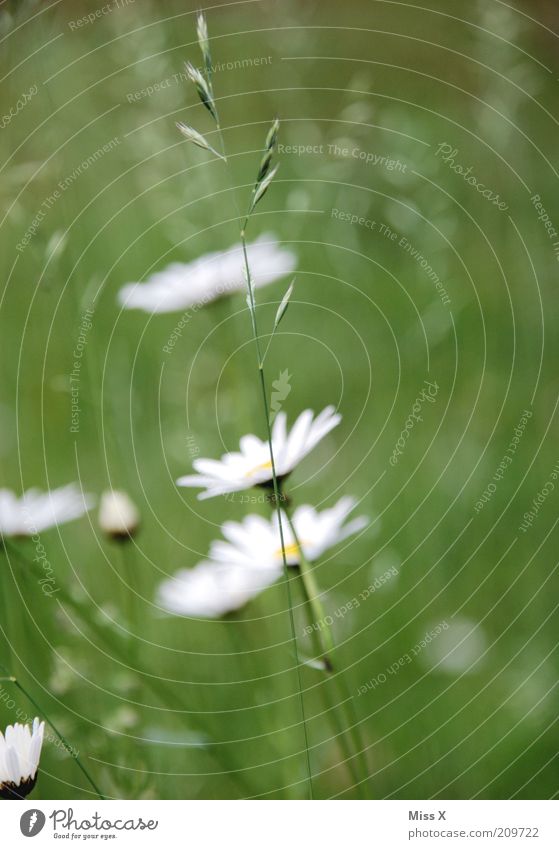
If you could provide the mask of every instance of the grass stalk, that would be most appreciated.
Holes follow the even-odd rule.
[[[133,548],[135,544],[132,539],[128,538],[116,542],[115,544],[118,548],[124,572],[124,584],[122,588],[126,610],[125,609],[128,650],[130,667],[132,671],[137,671],[139,666],[138,636],[140,619],[138,607],[139,603],[134,586],[138,581],[138,573],[136,557]]]
[[[76,762],[77,765],[89,783],[93,788],[97,796],[102,800],[106,798],[101,791],[81,760],[75,749],[70,745],[64,735],[59,731],[57,727],[44,709],[15,676],[11,675],[8,670],[0,662],[0,671],[4,672],[5,676],[4,680],[12,684],[19,690],[51,727],[65,749]]]
[[[49,717],[45,711],[21,683],[18,678],[11,674],[4,665],[0,663],[0,669],[6,676],[5,680],[13,684],[27,699],[47,722],[50,726],[62,744],[65,749],[76,762],[81,771],[93,788],[95,792],[100,799],[106,799],[88,771],[83,764],[76,751],[68,742],[64,736]],[[8,545],[6,540],[4,540],[4,546],[6,553]],[[4,615],[6,608],[5,601],[3,600]],[[11,646],[9,650],[10,662],[11,664]],[[9,638],[5,636],[9,646]]]
[[[269,406],[261,347],[255,310],[254,294],[246,244],[246,224],[248,220],[248,216],[241,230],[241,239],[249,297],[252,305],[250,309],[254,343],[256,352],[259,383],[266,426],[266,436],[269,447],[275,505],[278,519],[284,578],[289,614],[291,637],[291,642],[295,659],[300,709],[302,718],[310,799],[313,797],[312,768],[311,770],[307,721],[304,702],[301,671],[294,617],[292,595],[286,553],[280,501],[280,489],[276,470],[271,427],[269,413]]]
[[[290,627],[290,639],[296,668],[298,699],[302,721],[307,779],[310,799],[314,799],[308,728],[304,699],[300,660],[296,632],[291,587],[285,548],[280,501],[280,488],[276,468],[269,411],[269,406],[260,335],[259,335],[253,284],[247,250],[246,231],[250,218],[250,210],[245,216],[240,232],[244,268],[248,294],[252,333],[257,362],[258,381],[266,430],[266,437],[270,453],[273,489],[279,528],[283,568]],[[230,164],[226,154],[223,133],[215,106],[216,125],[224,161],[229,173]],[[234,180],[230,180],[233,189]]]
[[[339,714],[336,699],[333,692],[334,684],[332,676],[324,666],[326,673],[322,678],[320,689],[320,695],[324,704],[326,716],[334,732],[336,741],[340,747],[347,768],[356,787],[359,787],[361,797],[366,798],[363,789],[362,776],[357,767],[355,760],[355,755],[344,724]],[[299,569],[295,567],[290,567],[291,572],[295,573],[294,577],[302,588],[308,624],[315,622],[313,610],[303,584]],[[315,657],[322,658],[322,646],[317,633],[313,630],[311,637]]]
[[[123,666],[128,666],[126,641],[116,633],[96,622],[88,609],[79,601],[73,598],[59,583],[57,589],[58,603],[71,609],[79,618],[81,624],[104,643],[109,650],[115,654],[116,658]],[[143,683],[166,709],[171,708],[175,713],[184,712],[188,713],[179,697],[159,679],[155,679],[151,674],[147,673],[141,677]],[[236,765],[228,764],[214,752],[210,750],[209,756],[216,766],[222,770],[226,770],[228,774],[233,775],[244,789],[246,797],[250,795],[250,789],[241,771]],[[15,558],[39,579],[42,575],[40,567],[31,560],[14,545],[5,541],[7,550],[10,550]],[[207,729],[199,723],[195,726],[205,733]],[[13,675],[8,680],[12,681]]]
[[[288,500],[281,493],[285,504],[285,513],[299,553],[299,564],[298,573],[300,577],[304,596],[313,620],[309,624],[320,623],[317,639],[320,650],[320,656],[326,675],[333,686],[339,700],[338,704],[342,705],[346,719],[346,726],[344,730],[344,737],[349,732],[352,741],[353,753],[352,757],[359,761],[361,774],[357,782],[360,792],[369,788],[368,768],[365,756],[365,744],[361,734],[358,718],[355,711],[352,696],[340,671],[336,671],[333,656],[335,645],[331,629],[326,619],[324,609],[319,597],[319,592],[313,573],[313,568],[305,556],[301,543],[296,530]],[[332,713],[336,714],[336,706],[330,703],[329,708]],[[365,798],[370,798],[365,794]]]
[[[8,593],[5,591],[8,584],[9,578],[8,570],[3,570],[3,578],[0,582],[0,616],[1,620],[0,624],[0,628],[3,634],[6,647],[6,652],[9,664],[12,665],[12,647],[9,635],[10,629],[8,619],[8,606],[7,601]],[[2,542],[0,546],[4,547],[4,542]]]

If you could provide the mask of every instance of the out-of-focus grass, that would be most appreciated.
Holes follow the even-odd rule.
[[[235,200],[246,197],[266,128],[276,113],[282,118],[282,144],[322,146],[322,153],[282,156],[279,176],[254,220],[254,233],[272,229],[300,257],[294,299],[267,361],[270,377],[288,368],[293,388],[284,406],[292,420],[302,408],[338,404],[344,422],[291,477],[293,499],[327,507],[342,493],[356,494],[374,522],[366,533],[320,565],[317,573],[331,615],[394,564],[399,574],[334,625],[339,654],[367,740],[369,764],[377,797],[549,797],[557,791],[555,498],[551,495],[528,533],[518,525],[555,465],[557,262],[529,198],[535,192],[557,222],[554,40],[537,24],[497,3],[438,4],[439,15],[396,3],[254,3],[208,12],[215,62],[271,57],[269,63],[216,73],[214,82],[237,188],[231,193],[223,166],[182,142],[173,124],[179,118],[209,130],[203,109],[183,81],[134,101],[132,94],[181,72],[184,59],[196,57],[192,5],[135,3],[74,31],[68,24],[95,7],[63,1],[51,10],[31,3],[15,11],[0,61],[2,101],[8,108],[34,84],[38,94],[0,134],[3,210],[0,257],[3,285],[0,318],[3,348],[0,400],[2,484],[18,490],[79,480],[92,493],[111,485],[129,489],[144,514],[141,533],[128,551],[103,541],[92,516],[41,536],[58,582],[81,601],[84,619],[44,597],[26,562],[35,555],[32,541],[18,543],[19,558],[3,558],[2,575],[16,673],[55,717],[109,795],[172,797],[304,796],[304,756],[283,589],[274,587],[224,623],[161,617],[152,600],[161,577],[201,559],[225,518],[242,518],[248,507],[219,499],[202,503],[173,481],[190,468],[188,437],[205,457],[233,448],[247,430],[262,434],[247,311],[242,294],[196,312],[170,356],[162,350],[180,316],[119,312],[118,288],[174,260],[185,261],[233,243],[239,234]],[[313,669],[303,669],[317,796],[355,795],[321,708],[320,679]],[[71,798],[89,793],[72,761],[54,745],[46,745],[37,797]],[[139,671],[129,672],[123,557],[132,557],[140,608]],[[96,301],[81,370],[79,434],[72,433],[69,381],[82,314]],[[456,159],[507,201],[501,212],[435,156],[442,142],[460,150]],[[112,139],[113,147],[55,198],[27,249],[14,248],[58,184]],[[534,411],[512,463],[481,512],[474,509],[503,457],[525,408]],[[388,461],[426,378],[439,384],[436,403],[425,404],[396,467]],[[451,300],[446,306],[420,264],[399,245],[403,235],[437,272]],[[276,284],[261,293],[261,325],[269,327],[286,285]],[[444,621],[451,627],[408,663],[405,658],[428,631]],[[403,162],[404,172],[353,158],[356,149]],[[375,228],[340,221],[333,208],[377,222]],[[48,243],[56,233],[66,233],[64,250],[49,259]],[[358,688],[384,674],[387,680],[359,697]],[[14,721],[15,709],[0,702],[1,721]],[[450,635],[463,643],[448,660]],[[306,624],[298,600],[298,636]],[[10,691],[22,712],[31,707]]]

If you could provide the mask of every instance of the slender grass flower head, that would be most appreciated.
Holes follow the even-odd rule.
[[[267,441],[249,433],[240,439],[240,451],[227,453],[218,460],[199,458],[192,464],[198,474],[180,477],[177,481],[178,486],[206,488],[197,497],[201,500],[220,495],[243,490],[259,485],[269,485],[273,479],[270,449]],[[273,422],[272,441],[277,478],[286,477],[341,420],[340,414],[336,413],[333,406],[329,406],[316,416],[310,408],[301,413],[288,434],[286,413],[281,410]]]
[[[0,731],[0,799],[22,799],[28,796],[35,786],[44,733],[44,723],[35,718],[31,730],[28,725],[16,724],[7,726],[3,735]]]
[[[283,573],[282,549],[278,515],[269,520],[257,515],[249,515],[241,522],[228,521],[221,526],[224,539],[211,543],[208,558],[191,570],[184,569],[160,585],[157,602],[167,612],[184,616],[215,618],[238,609],[278,580]],[[282,526],[287,564],[296,567],[301,559],[300,544],[306,559],[311,562],[316,560],[328,549],[366,527],[368,519],[363,516],[346,521],[356,505],[356,499],[344,496],[334,507],[319,512],[309,505],[300,506],[292,513],[297,542],[286,517],[282,514]]]
[[[98,520],[102,531],[108,536],[116,540],[125,540],[133,536],[138,530],[140,522],[140,515],[138,509],[126,492],[119,490],[106,490],[101,496]]]
[[[228,249],[207,254],[189,263],[172,263],[164,269],[151,275],[145,283],[131,283],[124,286],[117,295],[120,303],[125,309],[138,309],[151,314],[172,312],[206,304],[223,296],[243,290],[246,285],[243,273],[244,262],[241,242]],[[280,246],[274,234],[268,233],[248,244],[247,248],[254,285],[258,287],[267,285],[291,273],[297,264],[294,252]]]
[[[95,498],[81,490],[77,484],[71,484],[57,489],[45,492],[35,489],[27,490],[20,499],[9,489],[0,489],[0,535],[6,537],[19,537],[32,536],[51,527],[55,527],[80,517],[94,506]]]

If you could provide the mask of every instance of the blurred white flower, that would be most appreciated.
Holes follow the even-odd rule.
[[[483,658],[487,645],[486,635],[480,623],[465,617],[458,616],[450,624],[438,637],[429,644],[425,651],[425,659],[428,665],[440,671],[452,674],[466,673],[471,674],[479,671],[483,663]]]
[[[206,487],[206,490],[198,495],[198,499],[206,499],[214,496],[247,489],[253,486],[267,484],[272,480],[272,467],[268,442],[250,434],[240,438],[240,452],[227,453],[218,460],[200,458],[193,461],[193,467],[199,474],[180,477],[177,481],[178,486],[193,487]],[[341,420],[341,416],[335,412],[333,406],[328,406],[315,418],[312,410],[308,409],[301,413],[287,435],[285,411],[278,413],[273,424],[272,440],[277,478],[287,476],[296,466]]]
[[[128,309],[139,309],[149,313],[167,313],[207,303],[220,297],[246,288],[242,247],[239,242],[227,250],[209,253],[189,263],[172,263],[163,270],[152,274],[145,283],[129,283],[119,291],[118,299],[122,306]],[[269,284],[293,271],[296,265],[296,256],[292,251],[280,247],[275,236],[268,232],[247,245],[247,249],[253,283],[257,287]]]
[[[126,492],[118,490],[106,490],[101,496],[99,515],[99,524],[103,532],[116,539],[125,539],[133,535],[138,529],[140,522],[140,516],[139,511]]]
[[[0,732],[0,799],[24,799],[32,790],[35,785],[44,732],[44,723],[35,718],[31,729],[26,725],[16,724],[7,726],[4,735]]]
[[[75,483],[44,493],[36,489],[30,489],[19,498],[9,489],[0,489],[0,535],[7,537],[14,536],[31,536],[48,528],[60,525],[78,518],[94,506],[95,500],[93,496],[85,493]]]
[[[240,523],[229,521],[221,525],[224,539],[211,543],[208,558],[191,570],[182,569],[172,578],[164,581],[159,588],[158,603],[168,612],[185,616],[218,617],[241,607],[281,577],[283,570],[282,550],[277,513],[271,520],[255,515],[249,515]],[[312,562],[337,543],[363,529],[369,521],[366,517],[356,518],[346,524],[346,520],[357,502],[352,497],[342,497],[334,507],[320,512],[309,506],[301,506],[293,512],[293,522],[306,559]],[[293,567],[299,563],[300,553],[286,516],[282,515],[282,524],[287,564]]]
[[[164,581],[159,588],[158,603],[167,612],[184,616],[215,618],[240,608],[251,599],[276,581],[282,571],[270,566],[243,566],[232,563],[216,563],[212,561],[203,561],[191,570],[180,570],[173,579]]]

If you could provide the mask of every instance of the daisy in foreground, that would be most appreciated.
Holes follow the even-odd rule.
[[[243,271],[244,266],[242,246],[239,242],[226,250],[207,254],[189,263],[172,263],[163,270],[151,275],[145,283],[131,283],[124,286],[118,294],[119,301],[125,309],[139,309],[149,313],[167,313],[210,302],[222,296],[246,289],[246,283]],[[296,258],[292,251],[279,247],[276,237],[269,233],[261,236],[247,247],[253,281],[257,287],[269,284],[293,271],[296,265]]]
[[[188,487],[206,487],[205,491],[198,495],[198,499],[205,499],[215,496],[247,489],[257,485],[269,485],[273,479],[269,444],[253,435],[246,435],[240,439],[240,451],[224,454],[219,461],[200,458],[194,461],[193,467],[200,474],[181,477],[177,481],[177,485]],[[314,412],[309,409],[300,414],[288,435],[286,425],[286,414],[281,412],[275,417],[272,434],[272,441],[277,479],[281,479],[288,475],[295,467],[341,420],[341,416],[336,413],[333,406],[328,406],[314,419]]]
[[[95,500],[93,496],[82,492],[76,483],[43,493],[37,489],[29,489],[20,499],[9,489],[0,489],[0,536],[8,537],[19,536],[31,536],[46,529],[66,523],[80,517],[94,506]]]
[[[238,609],[280,578],[283,573],[282,552],[277,514],[270,520],[251,514],[240,523],[229,521],[222,525],[223,540],[212,542],[208,558],[191,570],[180,570],[175,577],[163,582],[159,588],[158,602],[167,612],[180,615],[215,618]],[[319,512],[307,505],[300,506],[293,512],[293,523],[306,560],[310,562],[317,560],[326,550],[366,527],[368,519],[362,516],[345,523],[356,504],[356,499],[345,496],[334,507]],[[300,551],[285,514],[282,519],[286,558],[289,566],[297,566],[300,561]]]
[[[0,799],[22,799],[28,796],[35,786],[44,733],[44,723],[35,718],[31,729],[26,725],[16,724],[7,726],[4,735],[0,732]]]

